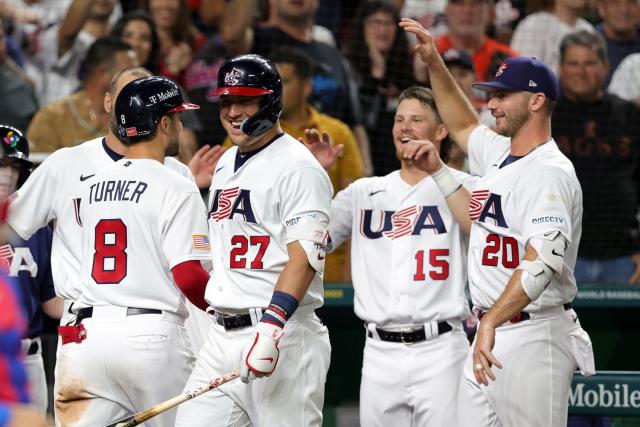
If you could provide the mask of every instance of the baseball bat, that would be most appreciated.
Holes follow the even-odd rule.
[[[144,422],[161,413],[198,396],[232,380],[239,376],[239,370],[236,370],[215,379],[204,385],[190,391],[186,392],[160,403],[150,408],[115,422],[105,427],[134,427]]]

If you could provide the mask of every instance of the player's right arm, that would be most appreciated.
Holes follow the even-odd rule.
[[[468,152],[467,146],[471,133],[480,123],[476,112],[468,99],[463,93],[449,72],[436,48],[433,36],[416,21],[404,17],[399,24],[405,31],[416,35],[417,43],[414,50],[428,66],[431,86],[439,114],[447,127],[451,136],[464,152]]]
[[[162,247],[177,286],[189,300],[198,308],[205,310],[208,305],[204,299],[204,295],[209,276],[202,266],[200,261],[207,261],[210,256],[210,250],[206,220],[206,208],[193,182],[193,190],[184,193],[182,197],[167,211],[163,219]]]
[[[54,154],[49,157],[37,168],[33,172],[19,190],[14,193],[9,212],[8,223],[11,227],[22,239],[27,240],[41,228],[45,226],[56,217],[54,210],[55,197],[58,193],[59,179],[56,166],[58,156]],[[69,214],[72,214],[72,200],[69,200]]]

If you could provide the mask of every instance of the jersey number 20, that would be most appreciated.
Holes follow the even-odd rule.
[[[116,284],[126,277],[127,271],[127,254],[125,250],[127,247],[127,227],[121,219],[103,219],[98,222],[95,229],[95,240],[92,273],[92,277],[97,284]]]
[[[520,260],[518,248],[518,243],[515,238],[508,236],[502,236],[495,234],[488,234],[486,240],[487,245],[484,249],[482,259],[482,264],[486,266],[497,266],[499,258],[501,259],[502,266],[506,268],[514,268],[518,267]]]

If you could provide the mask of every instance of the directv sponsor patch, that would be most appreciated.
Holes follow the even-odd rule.
[[[531,220],[532,224],[554,223],[563,224],[564,222],[564,218],[556,216],[543,216],[541,217],[535,218]]]

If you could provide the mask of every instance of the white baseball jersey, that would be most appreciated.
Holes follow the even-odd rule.
[[[210,259],[210,250],[207,234],[206,209],[196,185],[153,159],[130,159],[124,158],[99,172],[85,183],[81,194],[79,211],[82,224],[82,294],[78,301],[78,306],[92,306],[109,305],[158,309],[185,315],[185,297],[173,281],[171,268],[185,261]]]
[[[65,299],[76,301],[80,295],[81,228],[77,221],[77,213],[74,206],[74,199],[78,199],[83,182],[121,157],[107,147],[102,137],[71,147],[61,149],[53,153],[37,168],[33,172],[27,181],[13,196],[8,222],[20,237],[26,240],[39,229],[55,219],[56,223],[53,237],[51,255],[52,274],[57,295]],[[168,157],[164,159],[166,166],[193,180],[191,173],[187,167],[175,159]]]
[[[469,282],[473,304],[483,309],[489,309],[503,292],[510,278],[523,259],[526,245],[531,237],[558,230],[566,239],[569,245],[565,251],[562,273],[554,275],[552,282],[539,298],[523,309],[528,312],[536,312],[570,302],[574,297],[577,291],[573,274],[581,232],[582,204],[582,192],[572,164],[561,152],[553,140],[544,143],[522,158],[501,168],[501,164],[509,155],[510,139],[499,135],[485,126],[480,126],[471,133],[468,150],[471,174],[483,176],[475,185],[469,208],[472,225],[469,247]]]
[[[466,280],[466,239],[452,215],[440,190],[431,177],[427,177],[413,187],[402,179],[399,170],[386,176],[359,179],[337,194],[332,203],[330,229],[331,247],[335,248],[350,237],[353,285],[355,290],[354,312],[363,320],[381,325],[403,325],[466,318],[468,307],[464,292]],[[475,179],[464,173],[452,170],[458,180],[470,188]]]
[[[252,156],[236,172],[235,165],[237,146],[227,150],[218,162],[210,190],[209,213],[208,219],[213,258],[213,272],[206,291],[206,300],[216,309],[239,309],[268,306],[278,277],[289,259],[287,249],[287,228],[297,223],[300,218],[310,217],[327,226],[329,221],[330,204],[333,190],[328,176],[306,147],[287,134],[282,134],[262,150]],[[316,274],[300,304],[312,304],[318,308],[323,302],[322,275]]]

